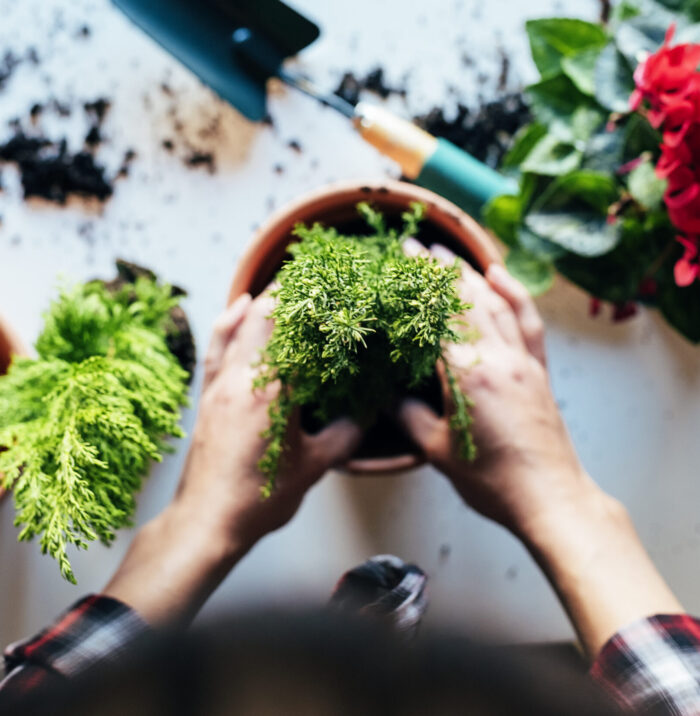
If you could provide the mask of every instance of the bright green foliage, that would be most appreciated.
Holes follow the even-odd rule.
[[[187,375],[165,344],[170,311],[179,299],[171,297],[171,288],[143,278],[112,293],[99,281],[64,291],[46,315],[44,329],[36,344],[38,359],[16,358],[7,376],[0,378],[0,445],[8,449],[0,453],[0,479],[4,487],[13,490],[20,541],[38,537],[42,551],[57,559],[63,577],[76,583],[66,550],[69,543],[85,549],[89,541],[97,539],[109,544],[116,529],[129,524],[135,507],[135,496],[151,460],[160,460],[167,436],[181,436],[179,407],[186,403]]]
[[[300,241],[289,247],[293,258],[278,272],[273,332],[264,352],[258,387],[279,379],[282,387],[281,396],[270,408],[271,425],[265,436],[271,442],[259,466],[268,480],[262,494],[270,495],[282,459],[288,418],[295,406],[312,406],[315,418],[324,423],[347,414],[366,426],[372,423],[379,411],[408,389],[416,388],[434,373],[437,361],[443,361],[442,343],[464,339],[454,318],[468,309],[457,294],[458,267],[445,267],[430,257],[408,257],[402,250],[402,240],[407,236],[415,236],[424,213],[424,205],[414,204],[403,216],[403,232],[386,228],[383,216],[364,203],[357,207],[375,233],[371,236],[347,236],[319,224],[295,227]],[[461,440],[465,459],[475,456],[469,429],[468,401],[452,379],[450,387],[456,407],[452,422]]]

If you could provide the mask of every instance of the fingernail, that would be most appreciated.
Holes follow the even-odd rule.
[[[434,244],[430,246],[430,251],[435,258],[440,262],[445,263],[452,264],[458,257],[450,250],[444,246],[439,244]]]
[[[422,253],[426,249],[423,245],[415,239],[411,237],[409,237],[403,240],[403,248],[406,254],[410,256],[416,256]]]

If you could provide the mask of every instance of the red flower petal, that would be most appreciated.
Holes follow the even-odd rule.
[[[685,258],[678,260],[674,268],[674,277],[676,284],[680,287],[685,287],[689,286],[697,279],[700,274],[700,265],[696,264],[692,264]]]

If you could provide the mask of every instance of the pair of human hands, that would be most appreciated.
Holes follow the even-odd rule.
[[[449,415],[439,416],[418,400],[406,400],[399,408],[399,420],[430,462],[443,472],[466,502],[477,511],[519,533],[528,521],[559,498],[569,499],[584,476],[551,393],[545,363],[543,323],[528,292],[499,265],[492,265],[484,277],[440,245],[430,249],[435,260],[460,266],[459,290],[462,298],[474,306],[466,318],[479,336],[475,342],[447,346],[447,358],[463,391],[473,399],[474,435],[479,457],[470,464],[459,457],[457,444],[449,427]],[[261,434],[268,425],[268,407],[276,387],[253,391],[254,366],[271,332],[272,298],[265,294],[253,300],[248,294],[237,299],[217,321],[206,359],[203,392],[187,466],[177,496],[199,507],[235,545],[251,545],[263,535],[284,525],[295,514],[306,492],[330,468],[347,460],[362,438],[360,428],[349,420],[337,421],[315,436],[304,434],[297,416],[290,425],[284,462],[273,495],[265,501],[260,496],[262,477],[256,466],[266,446]],[[427,251],[411,239],[405,247],[410,254]]]
[[[647,556],[624,506],[598,488],[580,465],[551,392],[546,368],[542,320],[526,290],[499,265],[490,266],[485,277],[460,260],[460,297],[474,306],[466,318],[478,335],[476,342],[446,346],[447,360],[462,389],[473,401],[473,433],[479,456],[471,463],[462,460],[449,424],[449,403],[443,417],[423,403],[408,399],[399,406],[398,418],[429,460],[446,475],[469,506],[511,530],[523,542],[553,585],[592,659],[610,637],[624,625],[647,615],[680,613],[683,609]],[[243,295],[218,319],[207,358],[200,410],[187,463],[175,498],[163,512],[142,528],[103,593],[131,606],[153,625],[191,620],[215,588],[259,538],[290,521],[308,490],[330,467],[347,460],[361,439],[361,430],[347,419],[336,422],[314,437],[303,433],[297,416],[290,424],[286,451],[274,493],[264,501],[259,491],[264,479],[256,466],[266,446],[261,434],[268,425],[268,408],[276,387],[253,391],[254,365],[269,336],[272,300],[267,294],[253,300]],[[441,246],[430,249],[436,260],[452,265],[457,258]],[[404,246],[410,254],[427,251],[410,240]]]

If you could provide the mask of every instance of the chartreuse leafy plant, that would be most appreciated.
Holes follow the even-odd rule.
[[[456,285],[459,273],[457,266],[445,267],[428,256],[408,256],[402,249],[403,238],[415,236],[426,207],[417,203],[402,215],[403,227],[401,231],[387,227],[383,216],[363,202],[357,207],[370,228],[371,236],[344,235],[334,227],[297,225],[295,235],[301,240],[288,247],[292,257],[277,274],[276,303],[273,313],[274,329],[262,357],[258,387],[280,380],[281,392],[270,408],[269,446],[259,465],[268,482],[262,489],[266,497],[272,492],[284,453],[287,424],[294,409],[305,405],[319,422],[326,423],[344,414],[367,426],[403,392],[421,386],[434,372],[438,361],[445,366],[454,409],[452,420],[465,460],[475,457],[470,431],[469,399],[461,393],[443,356],[443,343],[467,338],[458,318],[469,307],[459,297]]]
[[[636,109],[630,99],[635,89],[635,69],[662,46],[667,30],[676,23],[675,44],[700,42],[700,2],[696,0],[621,0],[607,25],[568,18],[539,19],[526,23],[532,55],[542,78],[526,89],[534,120],[520,133],[502,168],[521,178],[518,195],[497,197],[485,209],[484,220],[511,249],[506,261],[510,271],[536,295],[550,289],[556,269],[597,298],[622,306],[640,300],[658,306],[668,321],[691,341],[700,341],[700,280],[685,286],[674,280],[674,267],[683,258],[684,246],[688,260],[697,260],[693,236],[680,236],[669,218],[667,181],[655,167],[660,159],[663,127],[653,121],[646,106]]]
[[[83,548],[96,539],[109,544],[118,528],[129,524],[135,507],[135,496],[151,460],[160,460],[167,436],[183,436],[179,426],[180,408],[186,401],[188,372],[184,371],[165,343],[172,308],[178,303],[170,287],[145,277],[111,290],[99,281],[64,290],[46,314],[44,328],[36,344],[37,358],[16,358],[6,376],[0,379],[0,478],[3,487],[13,491],[20,540],[39,539],[41,550],[57,560],[63,577],[76,583],[67,552],[68,544]]]

